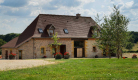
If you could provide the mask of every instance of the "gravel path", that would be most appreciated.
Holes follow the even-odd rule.
[[[42,60],[0,60],[0,71],[10,70],[15,69],[29,68],[38,66],[42,65],[55,64],[55,62],[53,62]]]

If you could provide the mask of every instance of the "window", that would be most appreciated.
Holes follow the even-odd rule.
[[[68,34],[68,30],[67,29],[63,29],[65,34]]]
[[[54,30],[49,30],[49,36],[53,36],[54,32]]]
[[[44,48],[41,48],[41,53],[44,54]]]
[[[43,33],[43,30],[40,28],[38,28],[39,33]]]
[[[96,52],[96,47],[94,45],[93,50],[93,52]]]

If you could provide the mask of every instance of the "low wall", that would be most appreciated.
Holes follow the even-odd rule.
[[[132,58],[133,54],[136,54],[138,57],[138,53],[123,53],[122,57]]]

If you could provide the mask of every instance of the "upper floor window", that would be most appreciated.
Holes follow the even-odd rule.
[[[50,25],[47,25],[47,31],[49,35],[49,36],[53,36],[55,28],[52,24],[48,24]]]
[[[53,36],[54,32],[54,30],[49,30],[49,36]]]
[[[67,29],[63,29],[65,34],[68,34],[68,30]]]
[[[40,28],[38,28],[39,33],[43,33],[43,30]]]

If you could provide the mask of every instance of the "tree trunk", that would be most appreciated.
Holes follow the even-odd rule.
[[[119,47],[118,45],[117,52],[117,56],[119,60]]]

